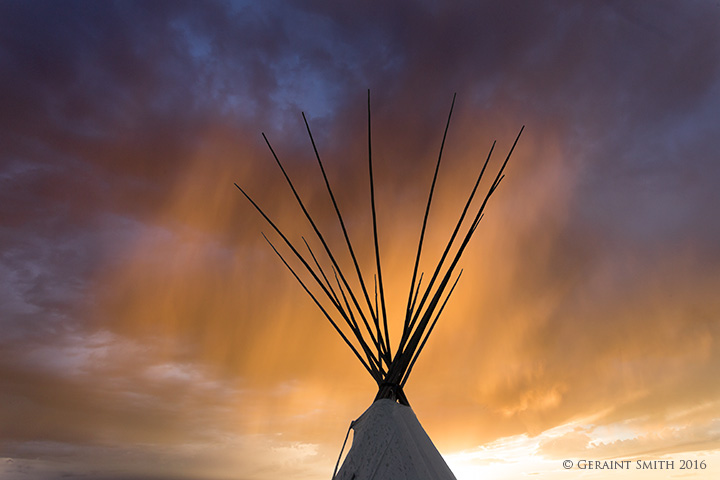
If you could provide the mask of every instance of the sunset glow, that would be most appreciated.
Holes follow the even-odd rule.
[[[97,480],[253,480],[330,478],[349,424],[371,404],[378,387],[261,237],[275,234],[232,183],[242,185],[297,244],[317,242],[261,136],[264,131],[344,265],[351,265],[300,114],[306,114],[364,270],[375,273],[367,162],[366,94],[372,90],[372,133],[379,235],[393,346],[397,345],[428,191],[451,100],[457,96],[419,270],[431,274],[494,139],[493,173],[525,124],[523,135],[461,263],[462,277],[404,389],[416,415],[458,479],[720,479],[720,165],[720,8],[713,2],[408,2],[379,2],[353,7],[336,2],[0,2],[0,9],[0,479],[51,480],[82,477]]]

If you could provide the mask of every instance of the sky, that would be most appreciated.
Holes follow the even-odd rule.
[[[0,13],[0,478],[12,480],[244,480],[330,478],[349,424],[372,403],[377,387],[260,235],[278,238],[232,183],[243,186],[296,243],[315,240],[262,137],[264,131],[336,251],[346,254],[301,116],[305,112],[364,268],[374,271],[367,163],[367,92],[370,88],[379,236],[393,339],[397,339],[425,202],[453,94],[457,95],[429,221],[421,270],[432,270],[493,140],[498,140],[490,169],[495,172],[523,124],[526,128],[461,264],[464,273],[405,389],[415,413],[459,479],[717,478],[720,467],[720,231],[720,3],[711,1],[378,2],[282,1],[250,2],[28,2],[1,0]],[[588,462],[629,460],[631,469],[588,470]]]

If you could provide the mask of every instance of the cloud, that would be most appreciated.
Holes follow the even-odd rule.
[[[627,434],[628,430],[625,426],[624,438],[608,440],[595,438],[599,430],[592,427],[579,427],[562,435],[539,441],[538,454],[554,459],[576,458],[613,459],[660,456],[699,451],[716,451],[720,446],[717,421],[712,420],[708,422],[680,425],[667,425],[656,431],[638,434]],[[602,430],[612,430],[613,424],[602,427]]]

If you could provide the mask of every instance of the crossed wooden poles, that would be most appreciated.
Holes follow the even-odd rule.
[[[374,275],[374,294],[372,299],[335,196],[329,181],[309,125],[304,113],[302,115],[325,185],[341,228],[360,288],[360,293],[354,292],[349,283],[347,275],[340,266],[321,231],[312,217],[266,136],[262,135],[293,194],[323,248],[326,260],[322,263],[303,236],[306,253],[301,253],[256,202],[236,183],[237,187],[272,228],[299,263],[293,261],[294,267],[270,240],[263,234],[273,250],[307,293],[378,385],[378,392],[375,400],[389,398],[409,406],[403,389],[418,357],[423,349],[462,273],[456,273],[458,263],[478,226],[488,201],[504,177],[503,173],[524,128],[520,131],[480,205],[471,210],[472,204],[495,147],[493,143],[442,254],[427,285],[422,285],[424,274],[418,271],[428,219],[456,96],[454,94],[444,132],[427,201],[410,284],[401,337],[394,352],[390,341],[378,235],[372,155],[370,94],[368,89],[368,159],[370,194],[376,271]],[[307,273],[303,279],[298,271]],[[324,304],[318,297],[327,299]]]

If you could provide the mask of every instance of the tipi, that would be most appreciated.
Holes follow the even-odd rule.
[[[350,427],[354,430],[353,443],[341,467],[332,476],[338,480],[435,480],[454,479],[454,476],[413,413],[403,389],[415,363],[456,285],[462,272],[456,274],[457,265],[482,217],[486,204],[504,177],[503,172],[523,130],[519,132],[510,150],[481,202],[473,202],[495,146],[494,142],[434,271],[426,285],[422,285],[423,275],[418,273],[428,219],[445,143],[455,101],[453,97],[427,201],[411,278],[401,337],[394,351],[390,343],[377,226],[372,153],[370,95],[368,90],[368,166],[375,260],[374,298],[373,302],[338,205],[305,115],[302,115],[325,185],[342,231],[359,289],[351,288],[349,280],[309,212],[266,136],[262,135],[294,196],[322,246],[327,268],[303,238],[307,253],[301,253],[270,218],[240,186],[235,185],[269,224],[295,259],[295,268],[267,237],[263,235],[273,249],[377,384],[378,390],[373,403]]]

